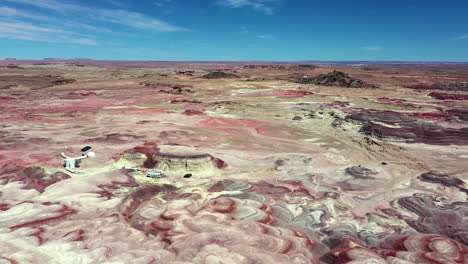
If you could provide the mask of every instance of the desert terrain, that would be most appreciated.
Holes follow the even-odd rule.
[[[0,61],[0,263],[120,263],[157,264],[311,263],[468,263],[468,64],[368,63],[324,63],[126,62],[79,60],[53,60],[49,61]],[[97,155],[82,161],[80,168],[85,173],[72,173],[63,167],[62,152],[70,156],[81,156],[86,145]],[[162,172],[161,178],[147,177],[156,170]]]

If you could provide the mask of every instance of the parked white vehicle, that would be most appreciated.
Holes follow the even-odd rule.
[[[160,178],[162,174],[162,171],[160,170],[149,170],[147,174],[147,177],[152,178]]]

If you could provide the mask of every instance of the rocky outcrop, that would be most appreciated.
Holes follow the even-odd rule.
[[[366,135],[375,137],[381,139],[401,141],[408,143],[423,143],[437,145],[468,145],[468,127],[460,128],[455,128],[443,127],[432,121],[421,121],[407,114],[390,111],[381,111],[373,110],[371,111],[364,111],[352,113],[345,118],[345,121],[356,121],[362,124],[360,132]]]
[[[191,173],[195,175],[200,174],[206,175],[207,174],[211,174],[218,169],[226,168],[227,164],[211,155],[204,152],[198,151],[192,148],[181,146],[160,146],[160,151],[152,156],[156,164],[155,168],[162,170],[166,174],[184,175]]]
[[[204,112],[199,110],[189,109],[186,110],[182,113],[185,115],[204,115]]]
[[[25,76],[23,75],[8,75],[6,76],[0,76],[0,87],[4,87],[1,89],[6,89],[13,88],[18,86],[22,86],[27,87],[33,89],[40,89],[55,86],[67,84],[76,82],[76,79],[65,78],[60,76],[46,75]]]
[[[240,77],[234,74],[222,72],[220,71],[216,71],[218,72],[212,72],[207,74],[203,76],[202,77],[202,78],[209,79],[214,79],[231,78],[240,78]]]
[[[178,75],[193,76],[195,72],[196,71],[189,70],[187,71],[178,71],[177,73]]]
[[[193,86],[183,85],[173,85],[170,90],[160,90],[171,94],[182,94],[193,93],[193,92],[190,88],[194,87]]]
[[[353,78],[346,73],[338,71],[334,71],[329,73],[319,75],[315,77],[310,77],[306,76],[298,77],[294,82],[302,84],[311,84],[327,86],[347,87],[350,88],[375,88],[376,86],[365,82],[361,80]]]
[[[5,185],[11,182],[19,182],[25,185],[23,188],[29,190],[34,189],[41,193],[49,186],[61,181],[71,178],[69,175],[59,171],[52,174],[47,174],[45,169],[41,167],[35,166],[28,167],[24,167],[17,165],[12,164],[10,165],[6,165],[0,168],[0,185]]]
[[[269,69],[282,70],[286,69],[286,66],[284,65],[246,65],[245,64],[244,69]]]
[[[186,174],[201,175],[211,175],[215,173],[220,169],[226,168],[227,164],[223,161],[207,153],[183,146],[161,145],[157,146],[153,145],[146,145],[148,146],[137,147],[130,150],[123,154],[116,164],[118,167],[137,168],[158,169],[163,171],[165,175],[177,175],[182,176]]]
[[[193,104],[200,104],[203,102],[196,100],[188,100],[184,99],[180,100],[175,99],[177,100],[171,100],[170,103],[173,104],[182,104],[186,103]]]
[[[455,91],[468,91],[468,82],[435,82],[437,83],[429,84],[423,83],[415,85],[405,86],[409,88],[420,90],[434,90]]]
[[[459,178],[451,176],[447,174],[434,172],[430,172],[420,175],[418,178],[423,181],[433,183],[444,185],[444,186],[457,188],[461,191],[468,193],[468,189],[465,188],[465,182]]]
[[[267,64],[265,65],[246,65],[245,64],[244,69],[258,69],[277,70],[288,70],[286,71],[294,70],[309,69],[313,69],[317,68],[317,66],[309,64],[305,64],[281,65],[277,65],[273,64],[269,65]]]
[[[416,230],[425,234],[437,234],[449,237],[462,243],[468,246],[468,237],[467,233],[468,227],[468,222],[466,218],[468,214],[468,202],[461,202],[447,203],[440,201],[440,199],[431,195],[418,193],[411,196],[402,198],[397,200],[399,205],[408,210],[416,214],[418,218],[407,218],[405,219],[408,224]]]
[[[463,100],[468,100],[468,94],[463,94],[445,93],[437,92],[433,92],[428,95],[436,99],[441,100],[460,100],[465,101]]]
[[[330,264],[345,263],[380,264],[391,263],[395,264],[426,263],[466,263],[466,246],[457,241],[444,236],[429,234],[425,235],[421,234],[417,234],[405,235],[396,233],[394,234],[381,234],[377,235],[363,232],[357,232],[350,226],[342,223],[341,225],[328,231],[329,235],[324,243],[332,250],[320,257],[321,263]]]
[[[468,109],[451,109],[446,111],[446,113],[453,119],[457,119],[461,121],[468,121]]]
[[[178,94],[182,94],[193,93],[192,89],[190,89],[194,87],[191,85],[175,84],[159,83],[155,83],[148,81],[144,81],[139,83],[139,85],[144,87],[147,88],[157,88],[161,89],[159,91],[163,93]]]
[[[359,166],[354,166],[352,167],[346,168],[346,170],[345,170],[347,174],[357,179],[371,179],[375,178],[372,176],[377,174],[378,173],[374,171],[365,167]]]
[[[136,152],[127,152],[129,153],[125,153],[119,161],[118,163],[119,167],[133,168],[136,167],[143,167],[147,159],[147,157],[145,154]]]

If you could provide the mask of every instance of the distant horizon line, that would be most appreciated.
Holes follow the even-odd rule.
[[[181,63],[185,62],[206,63],[211,63],[215,62],[220,63],[282,63],[288,64],[305,63],[401,63],[424,64],[436,63],[439,64],[468,64],[468,61],[416,61],[394,60],[270,60],[254,60],[250,61],[238,60],[174,60],[115,60],[101,59],[79,58],[54,58],[32,59],[18,59],[12,57],[8,58],[0,59],[0,61],[6,61],[11,62],[15,61],[19,62],[32,61],[53,61],[57,62],[62,61],[92,61],[115,62],[156,62]]]

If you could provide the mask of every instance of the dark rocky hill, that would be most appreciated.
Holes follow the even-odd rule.
[[[230,78],[238,78],[240,77],[234,74],[227,73],[219,71],[215,72],[212,72],[203,76],[202,77],[202,78],[209,79],[213,79]]]
[[[376,88],[376,86],[355,78],[352,78],[348,73],[338,71],[334,71],[326,74],[321,74],[315,77],[309,77],[305,76],[297,78],[295,82],[303,84],[313,84],[327,86],[349,87],[350,88]]]

